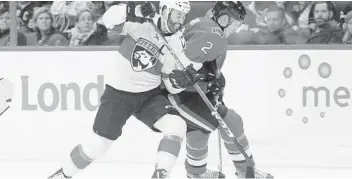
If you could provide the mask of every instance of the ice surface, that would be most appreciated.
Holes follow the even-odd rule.
[[[148,179],[151,177],[153,170],[153,164],[121,163],[109,163],[97,162],[87,168],[82,172],[81,172],[73,179],[127,179],[131,178],[142,179]],[[57,170],[60,165],[58,162],[22,162],[0,162],[0,179],[44,179]],[[352,178],[352,172],[351,168],[279,168],[263,167],[268,171],[272,172],[276,178],[285,179],[297,179],[320,178]],[[173,170],[171,179],[185,179],[185,171],[182,165],[177,165]],[[225,172],[229,179],[235,179],[234,174],[234,170],[231,165],[226,165],[223,170]],[[212,169],[217,167],[211,166]]]

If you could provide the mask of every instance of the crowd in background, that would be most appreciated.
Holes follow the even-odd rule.
[[[352,2],[344,1],[243,1],[247,11],[246,22],[229,39],[229,45],[261,44],[351,44],[352,38]],[[102,25],[98,23],[103,14],[112,6],[126,2],[120,1],[18,1],[16,14],[17,16],[17,46],[76,46],[119,45],[124,37],[113,31],[107,29]],[[10,45],[10,30],[11,24],[10,7],[8,1],[0,1],[0,46],[6,46]],[[186,20],[187,22],[197,17],[205,16],[211,12],[211,8],[215,2],[205,1],[191,1],[192,9]],[[158,1],[153,3],[158,7]]]

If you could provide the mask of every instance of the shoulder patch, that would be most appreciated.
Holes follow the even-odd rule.
[[[192,26],[196,24],[196,23],[200,22],[200,19],[198,18],[195,19],[190,22],[191,27]]]
[[[212,33],[214,33],[218,35],[223,38],[224,38],[224,32],[220,29],[222,28],[216,27],[212,27]]]

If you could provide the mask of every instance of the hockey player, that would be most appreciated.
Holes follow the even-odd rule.
[[[116,65],[111,67],[115,69],[116,73],[113,78],[106,77],[107,84],[94,122],[93,129],[94,133],[88,141],[75,147],[71,152],[69,158],[58,171],[49,177],[49,179],[65,179],[73,177],[76,173],[85,168],[96,159],[103,155],[117,138],[121,135],[123,127],[130,116],[134,116],[153,130],[162,132],[164,136],[159,145],[158,149],[156,165],[152,178],[167,178],[176,161],[181,145],[186,133],[186,123],[179,115],[169,102],[166,96],[163,95],[159,87],[161,83],[161,73],[170,75],[170,78],[164,78],[166,85],[174,81],[175,75],[171,72],[174,65],[170,65],[169,62],[174,62],[171,55],[162,49],[164,43],[151,24],[140,22],[133,22],[134,16],[129,13],[132,11],[139,15],[144,13],[137,6],[132,8],[125,4],[113,6],[102,16],[102,23],[109,29],[120,30],[121,34],[127,35],[116,54]],[[184,43],[180,29],[184,22],[186,14],[189,12],[191,7],[189,1],[173,2],[164,1],[160,3],[160,16],[156,16],[152,19],[174,49],[178,49],[177,54],[181,54]],[[192,86],[197,80],[196,76],[193,81],[188,81]],[[187,73],[192,72],[192,66],[189,66]],[[192,74],[197,74],[194,69]]]
[[[203,67],[197,72],[204,77],[199,84],[213,104],[218,106],[218,112],[224,120],[247,154],[252,158],[252,154],[244,131],[242,118],[232,109],[230,109],[222,102],[223,90],[225,86],[225,79],[220,70],[226,57],[227,43],[227,38],[242,25],[246,15],[246,10],[240,1],[218,1],[213,8],[211,18],[201,17],[192,21],[185,26],[184,35],[187,45],[185,53],[188,59],[199,63],[203,63]],[[224,174],[206,169],[208,150],[208,141],[210,133],[219,127],[227,150],[230,155],[236,169],[236,173],[239,178],[245,178],[247,169],[246,160],[237,147],[228,136],[215,118],[211,114],[211,112],[198,93],[191,89],[182,92],[176,95],[168,95],[170,101],[179,112],[187,121],[188,126],[186,152],[187,150],[187,158],[185,162],[185,166],[188,178],[225,178]],[[190,75],[184,71],[178,71],[178,77],[174,83],[179,84],[186,83],[188,78],[192,80]],[[254,169],[255,178],[273,178],[270,174]]]

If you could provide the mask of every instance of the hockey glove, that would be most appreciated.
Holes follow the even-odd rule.
[[[154,6],[151,3],[147,2],[141,3],[133,1],[129,1],[127,4],[126,12],[127,16],[126,18],[126,22],[129,22],[144,23],[148,21],[152,21],[152,19],[146,17],[149,15],[151,16],[149,17],[154,17],[156,12],[156,10],[152,10]],[[143,17],[136,16],[135,10],[136,12],[136,6],[138,5],[141,4],[140,6],[142,15]]]
[[[217,79],[215,79],[209,82],[207,86],[207,94],[210,94],[214,96],[218,96],[223,93],[226,83],[224,76],[221,73],[221,76]]]
[[[200,80],[200,76],[198,75],[196,70],[193,68],[193,64],[192,64],[188,66],[187,66],[185,70],[173,70],[171,74],[169,75],[169,79],[173,87],[173,88],[180,89],[186,88],[193,85],[199,81]]]
[[[217,79],[215,79],[209,82],[207,86],[207,90],[206,95],[212,103],[213,105],[217,105],[219,103],[223,103],[222,98],[223,98],[223,94],[226,83],[224,76],[221,73],[221,76]]]
[[[156,13],[156,9],[154,5],[150,2],[147,1],[145,2],[141,5],[141,14],[142,12],[143,17],[147,17],[149,16],[150,18],[154,18],[154,17]]]

